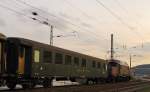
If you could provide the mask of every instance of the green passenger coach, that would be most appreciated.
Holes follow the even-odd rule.
[[[107,79],[108,74],[107,69],[107,61],[105,60],[86,55],[72,51],[41,43],[21,38],[8,38],[7,42],[11,48],[8,48],[7,53],[8,54],[7,59],[8,68],[7,70],[10,75],[15,75],[14,78],[14,85],[16,84],[20,84],[25,88],[32,84],[32,86],[34,86],[38,84],[42,85],[45,87],[51,86],[51,82],[53,78],[62,79],[70,79],[71,81],[75,81],[82,80],[84,84],[85,83],[89,83],[89,81],[91,81],[95,83],[102,82]]]

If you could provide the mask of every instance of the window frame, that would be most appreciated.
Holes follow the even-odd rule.
[[[86,58],[82,58],[81,63],[81,67],[86,67],[87,65],[87,59]]]
[[[53,63],[53,52],[48,50],[44,50],[43,53],[43,63]],[[46,54],[48,57],[47,59],[45,56]],[[46,58],[46,59],[45,60],[45,58]]]
[[[62,53],[56,52],[55,51],[54,58],[54,64],[63,64],[63,58],[64,58]],[[59,61],[57,56],[55,55],[60,55],[61,57],[60,61]],[[57,60],[58,60],[58,61],[57,62]]]
[[[70,55],[65,55],[65,60],[64,64],[67,65],[72,65],[72,56]]]
[[[96,68],[96,61],[94,60],[92,60],[92,67],[95,68]]]
[[[97,62],[97,68],[101,68],[101,62]]]
[[[40,61],[41,56],[40,58],[41,53],[39,49],[35,49],[34,52],[34,61],[35,63],[39,63]]]
[[[80,66],[80,58],[79,57],[73,57],[73,63],[75,66]],[[77,59],[75,60],[75,59]],[[78,60],[76,61],[76,60]]]

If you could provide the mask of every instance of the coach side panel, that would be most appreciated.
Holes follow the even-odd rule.
[[[82,56],[77,55],[70,53],[66,53],[60,50],[55,50],[51,48],[48,49],[35,47],[35,49],[33,46],[33,51],[32,68],[32,76],[41,76],[50,77],[54,76],[63,77],[96,77],[107,77],[107,73],[106,62],[102,61],[99,61],[100,63],[99,67],[97,63],[97,61],[95,67],[92,67],[92,63],[89,58]],[[66,57],[68,57],[67,61],[66,58]],[[86,62],[86,64],[83,63]],[[85,60],[87,61],[84,61]]]

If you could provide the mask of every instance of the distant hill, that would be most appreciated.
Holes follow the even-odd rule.
[[[134,71],[135,76],[148,76],[146,75],[150,76],[150,64],[143,64],[145,65],[140,65],[132,68],[133,73]]]

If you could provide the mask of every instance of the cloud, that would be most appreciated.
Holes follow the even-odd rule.
[[[0,18],[0,26],[2,27],[6,26],[6,24],[4,20]]]
[[[76,21],[78,21],[79,23],[80,19],[80,18],[72,16],[70,16],[67,14],[63,12],[58,13],[60,16],[65,18],[68,19]]]
[[[86,23],[81,23],[82,26],[88,28],[92,28],[92,26],[90,24]]]

